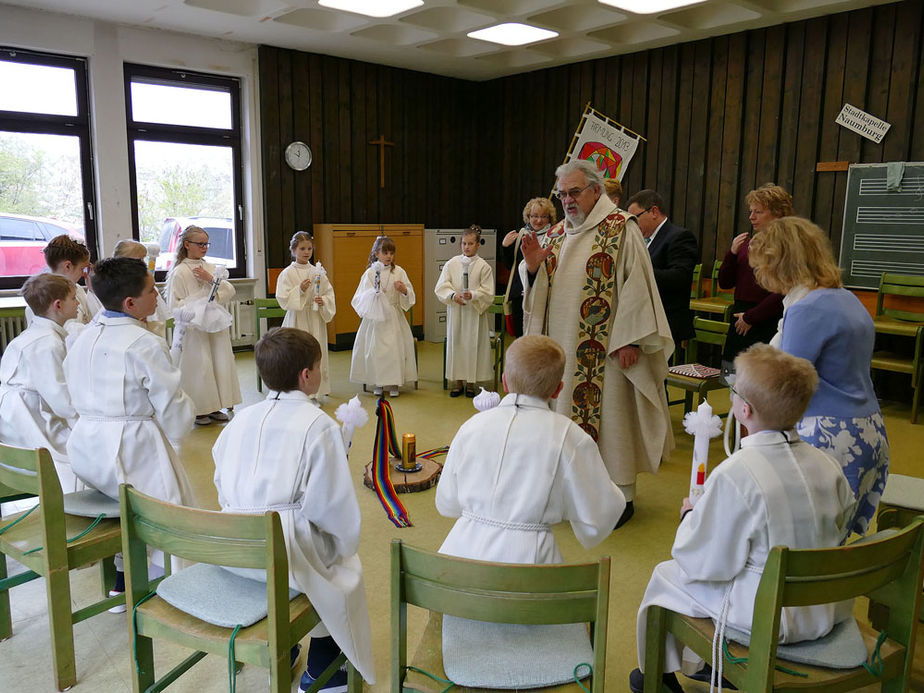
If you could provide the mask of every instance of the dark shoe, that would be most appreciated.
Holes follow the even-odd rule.
[[[634,505],[633,501],[628,501],[625,508],[623,513],[619,519],[614,529],[619,529],[624,525],[633,517],[634,513]]]
[[[644,675],[637,667],[629,674],[629,688],[634,693],[643,693],[644,689]],[[666,673],[662,675],[662,684],[675,693],[683,693],[683,689],[678,680],[675,673]]]
[[[297,643],[290,649],[290,669],[294,669],[298,661],[301,649],[301,643]]]
[[[465,396],[468,398],[473,398],[476,396],[475,385],[467,385],[465,389]]]
[[[318,690],[325,693],[344,693],[348,690],[347,681],[347,674],[345,664],[324,684]],[[307,691],[315,683],[316,679],[310,675],[306,668],[301,678],[299,688],[301,692]]]
[[[706,662],[700,670],[693,674],[687,677],[691,679],[709,684],[713,673],[711,665]],[[733,684],[723,677],[722,684],[723,689],[732,690],[739,690]]]
[[[460,397],[463,393],[463,388],[453,388],[449,393],[449,397],[455,398]]]

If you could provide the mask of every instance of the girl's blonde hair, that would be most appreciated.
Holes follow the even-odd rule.
[[[745,201],[747,205],[757,204],[763,207],[775,217],[779,218],[793,215],[792,197],[786,190],[779,186],[772,183],[766,183],[758,188],[749,192],[746,196]]]
[[[823,231],[808,219],[790,216],[774,220],[760,233],[754,236],[749,245],[749,261],[759,284],[768,291],[784,294],[797,286],[804,285],[810,288],[842,288],[841,272],[834,258],[830,243]]]
[[[373,245],[369,258],[367,267],[371,266],[377,259],[377,254],[379,251],[392,252],[396,251],[394,240],[387,236],[378,236]],[[394,267],[394,260],[388,270],[392,271]]]
[[[305,231],[297,231],[291,238],[289,246],[290,248],[290,252],[293,257],[296,249],[299,244],[306,241],[312,243],[312,256],[314,247],[313,236],[309,233]]]
[[[144,244],[138,241],[131,239],[122,239],[115,245],[113,252],[113,257],[134,257],[137,259],[142,259],[147,256],[148,250]],[[142,254],[140,258],[135,257],[140,250]]]
[[[183,260],[187,259],[188,255],[185,243],[187,240],[191,240],[192,234],[200,233],[204,235],[208,238],[208,233],[201,227],[194,225],[190,225],[185,228],[179,239],[179,247],[176,256],[176,264],[179,265]]]
[[[529,224],[529,214],[537,207],[539,213],[544,213],[548,215],[550,224],[555,224],[557,220],[555,207],[549,199],[540,197],[536,197],[529,200],[526,204],[523,210],[523,218],[524,224]]]

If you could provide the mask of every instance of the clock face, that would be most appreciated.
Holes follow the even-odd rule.
[[[296,141],[288,145],[285,151],[285,159],[287,164],[293,169],[299,171],[307,169],[310,165],[312,161],[312,154],[310,148],[304,142]]]

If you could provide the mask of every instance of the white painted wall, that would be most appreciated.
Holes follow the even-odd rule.
[[[258,97],[258,53],[255,45],[158,30],[124,26],[85,18],[0,5],[0,45],[61,54],[87,57],[89,66],[91,131],[93,142],[97,203],[99,256],[108,255],[119,239],[131,237],[131,208],[124,92],[122,67],[125,62],[197,71],[241,78],[243,177],[244,229],[247,248],[247,275],[255,279],[257,296],[265,295],[265,270]]]

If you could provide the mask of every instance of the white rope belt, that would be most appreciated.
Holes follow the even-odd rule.
[[[286,504],[279,504],[266,506],[252,507],[243,507],[229,506],[222,509],[223,512],[246,514],[262,514],[269,511],[282,512],[292,510],[297,510],[301,508],[301,503],[290,503]]]
[[[549,531],[550,525],[543,523],[531,523],[509,522],[498,520],[477,515],[468,511],[462,511],[462,517],[479,523],[504,529],[508,529],[524,531],[532,531],[536,532],[543,531]]]
[[[153,420],[153,415],[114,416],[80,415],[80,419],[88,421],[101,422],[125,422],[146,421]]]

